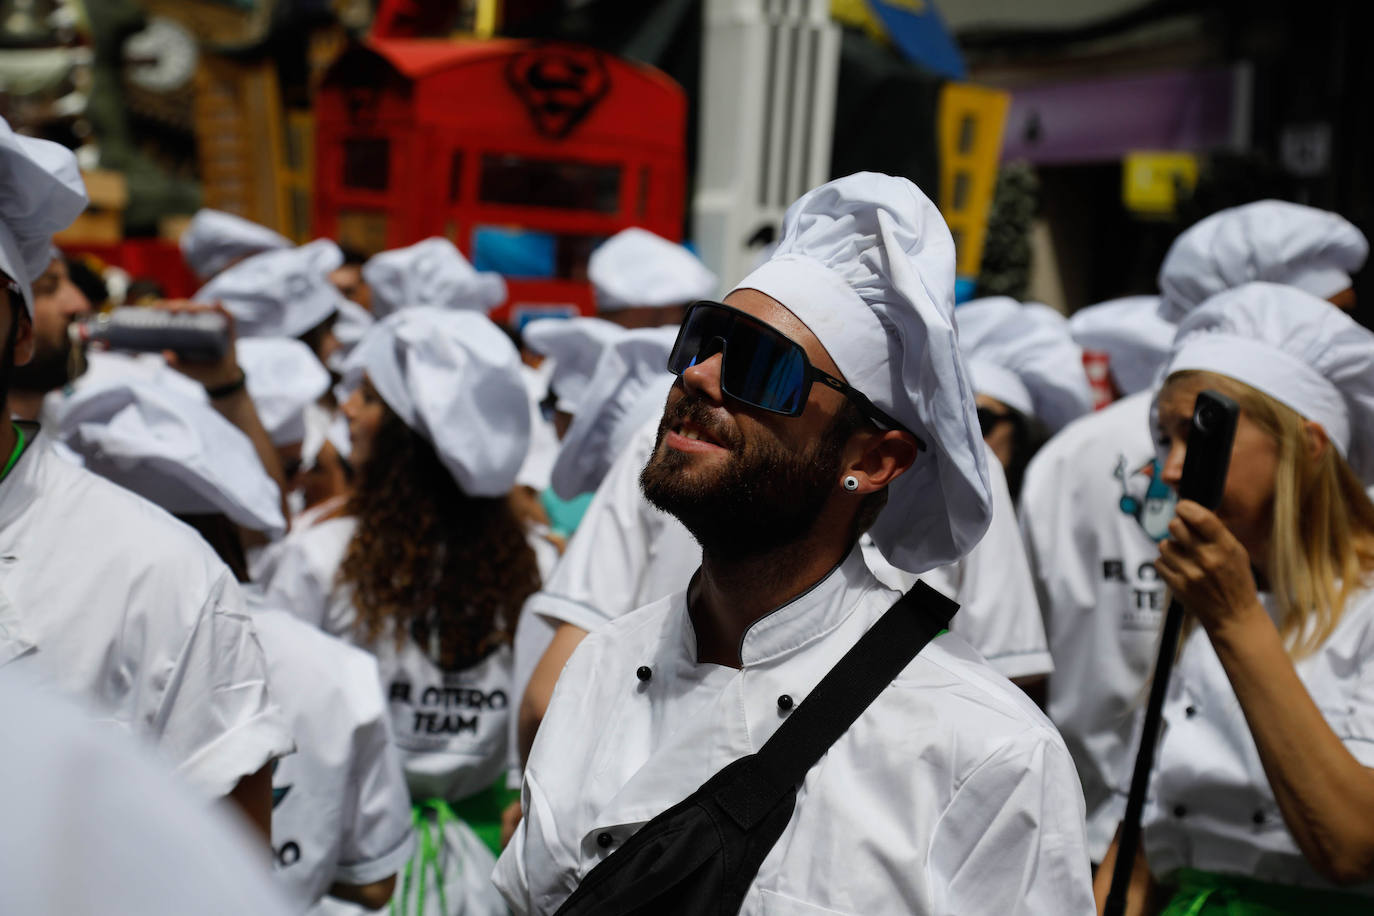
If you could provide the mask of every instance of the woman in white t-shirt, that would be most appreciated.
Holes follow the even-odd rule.
[[[1254,282],[1217,296],[1184,318],[1155,407],[1155,427],[1166,483],[1179,485],[1196,395],[1214,388],[1239,403],[1240,414],[1225,491],[1215,514],[1191,501],[1180,501],[1156,567],[1188,613],[1184,639],[1166,697],[1163,729],[1143,815],[1142,858],[1137,861],[1128,913],[1211,914],[1369,913],[1374,909],[1374,507],[1364,489],[1374,473],[1374,336],[1325,302],[1294,288]],[[1099,902],[1105,895],[1117,851],[1114,843],[1097,875]]]

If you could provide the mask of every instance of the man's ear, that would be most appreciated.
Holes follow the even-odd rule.
[[[31,361],[34,354],[35,345],[32,321],[23,305],[22,300],[15,302],[15,297],[11,297],[12,306],[20,309],[15,325],[14,342],[14,365],[24,365]]]
[[[844,476],[853,475],[860,483],[854,492],[858,495],[864,495],[884,488],[908,470],[916,460],[919,450],[915,437],[905,431],[889,430],[862,434],[850,441],[856,448],[851,461],[847,462],[843,470]]]
[[[1306,449],[1311,460],[1315,461],[1321,458],[1330,446],[1330,441],[1324,428],[1320,424],[1310,420],[1302,420]]]

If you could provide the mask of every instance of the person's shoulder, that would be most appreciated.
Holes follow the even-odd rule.
[[[307,692],[316,697],[316,708],[331,710],[333,716],[344,710],[355,718],[373,718],[381,713],[380,680],[376,658],[370,653],[323,632],[282,609],[267,608],[253,611],[252,622],[264,649],[274,686],[280,680],[284,686],[296,693]]]
[[[609,621],[603,626],[589,633],[579,646],[577,651],[601,657],[615,656],[644,652],[675,632],[680,625],[680,613],[685,606],[685,592],[679,592],[654,601]]]

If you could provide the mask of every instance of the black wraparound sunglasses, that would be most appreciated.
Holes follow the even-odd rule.
[[[906,431],[914,437],[920,449],[927,447],[921,439],[847,383],[811,365],[802,346],[774,328],[748,314],[724,304],[702,300],[688,306],[668,362],[668,370],[679,377],[689,368],[721,353],[721,388],[726,394],[743,403],[773,413],[794,417],[803,413],[812,383],[818,381],[845,396],[868,418],[883,428]]]

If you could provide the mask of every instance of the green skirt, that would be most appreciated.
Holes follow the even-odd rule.
[[[1178,886],[1167,904],[1160,912],[1160,916],[1311,916],[1318,913],[1324,916],[1368,916],[1374,912],[1374,898],[1335,891],[1267,883],[1238,876],[1181,868],[1174,877]]]

